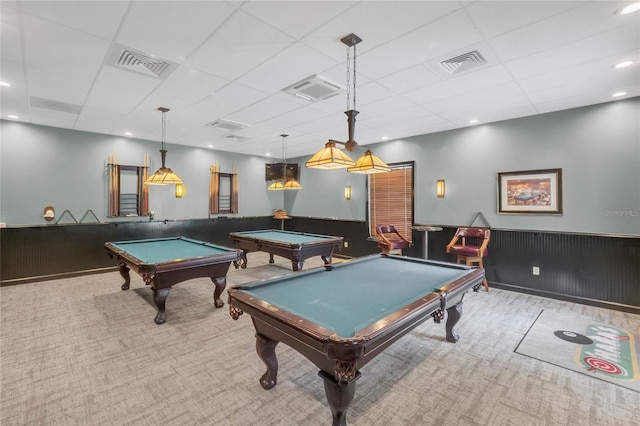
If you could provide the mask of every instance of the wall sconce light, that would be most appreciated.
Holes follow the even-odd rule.
[[[438,181],[437,179],[436,189],[436,193],[438,198],[444,198],[445,196],[445,180],[441,179],[439,179]]]
[[[175,197],[178,198],[182,198],[186,193],[186,187],[183,185],[185,184],[176,184],[175,187]]]
[[[351,198],[351,186],[345,186],[344,191],[344,196],[346,200],[350,200]]]

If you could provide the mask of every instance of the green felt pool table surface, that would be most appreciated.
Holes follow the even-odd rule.
[[[258,239],[289,244],[305,244],[317,242],[321,242],[337,238],[333,236],[315,234],[289,231],[267,230],[260,230],[256,231],[245,231],[232,233],[233,236]]]
[[[264,301],[322,326],[345,338],[353,337],[357,331],[367,327],[416,300],[432,294],[442,287],[463,277],[469,273],[469,268],[451,267],[443,264],[405,261],[388,257],[381,257],[375,261],[347,263],[335,265],[329,273],[310,273],[303,276],[284,278],[278,281],[253,286],[243,290]]]
[[[197,258],[205,256],[212,256],[232,252],[235,250],[205,242],[181,237],[175,238],[167,238],[113,242],[111,245],[144,263],[150,263],[154,264],[166,262]]]

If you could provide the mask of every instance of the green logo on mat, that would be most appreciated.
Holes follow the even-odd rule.
[[[610,378],[627,381],[638,381],[640,377],[635,343],[633,334],[611,326],[589,324],[584,334],[594,342],[588,345],[580,345],[576,353],[576,362],[591,372],[605,375]]]

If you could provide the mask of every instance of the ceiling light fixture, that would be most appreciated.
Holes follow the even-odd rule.
[[[326,143],[324,148],[318,152],[310,159],[305,163],[305,167],[327,170],[346,168],[348,172],[367,174],[386,172],[390,171],[390,167],[369,150],[359,159],[355,162],[344,152],[340,149],[336,147],[336,144],[343,145],[347,151],[354,151],[358,146],[354,138],[355,128],[355,118],[359,112],[356,109],[356,45],[363,40],[353,33],[342,38],[341,42],[347,46],[347,82],[346,86],[347,100],[347,110],[345,113],[348,118],[348,138],[347,142],[338,141],[331,139]],[[350,52],[353,48],[353,74],[351,74],[351,67]],[[351,102],[353,102],[353,109],[351,109]]]
[[[637,11],[640,10],[640,2],[637,2],[627,6],[621,10],[620,14],[624,15],[632,13]]]
[[[152,176],[145,180],[144,184],[149,185],[158,185],[181,184],[185,182],[178,176],[169,168],[165,167],[166,151],[165,147],[166,123],[166,112],[170,111],[168,108],[160,107],[157,109],[162,112],[162,119],[161,150],[160,149],[162,165]]]
[[[298,182],[295,178],[286,178],[286,171],[287,167],[286,158],[286,140],[287,134],[281,134],[282,140],[282,180],[277,180],[275,181],[267,187],[267,190],[298,190],[303,188]]]
[[[614,68],[621,69],[619,68],[624,68],[632,65],[634,63],[631,61],[623,61],[625,62],[621,62],[615,65]]]

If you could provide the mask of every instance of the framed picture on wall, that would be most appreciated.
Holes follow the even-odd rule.
[[[562,169],[545,169],[543,170],[535,170],[508,172],[498,172],[498,214],[562,214]]]

